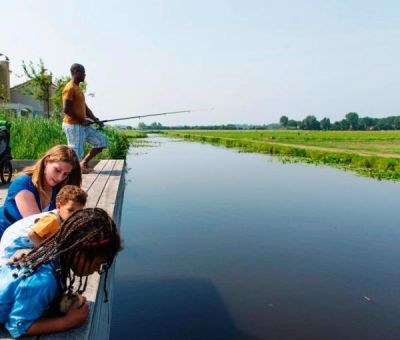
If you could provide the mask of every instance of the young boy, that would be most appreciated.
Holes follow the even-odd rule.
[[[19,249],[31,248],[40,245],[45,239],[54,234],[59,230],[62,221],[66,220],[75,210],[83,209],[86,203],[87,197],[87,193],[77,186],[73,185],[66,185],[61,189],[56,198],[56,209],[51,211],[30,216],[22,219],[16,222],[5,230],[0,242],[0,265],[8,262],[11,256]]]

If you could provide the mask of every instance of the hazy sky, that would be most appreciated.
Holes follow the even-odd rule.
[[[147,124],[157,120],[164,125],[245,123],[264,124],[278,121],[282,113],[293,119],[302,119],[310,113],[319,118],[327,116],[334,120],[342,119],[347,112],[354,111],[363,116],[381,117],[400,114],[400,1],[345,0],[181,1],[174,0],[164,1],[76,1],[60,2],[44,0],[3,1],[0,10],[2,32],[0,36],[0,52],[9,56],[12,72],[11,82],[13,86],[25,79],[14,76],[22,73],[21,60],[38,62],[41,57],[55,77],[69,74],[69,67],[74,62],[85,64],[89,92],[95,92],[95,98],[87,98],[89,106],[102,119],[186,109],[215,107],[215,110],[143,120]],[[125,122],[136,126],[138,120]]]

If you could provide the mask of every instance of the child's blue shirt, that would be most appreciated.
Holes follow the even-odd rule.
[[[25,268],[19,271],[13,267],[6,265],[0,266],[0,324],[5,324],[5,326],[10,333],[12,337],[16,338],[25,334],[35,321],[41,317],[57,294],[57,290],[58,280],[55,274],[56,263],[48,263],[42,265],[32,274],[26,278],[21,278]],[[13,277],[13,273],[19,273],[18,277]]]

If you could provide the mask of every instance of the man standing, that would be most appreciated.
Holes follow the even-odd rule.
[[[88,173],[94,170],[87,165],[89,161],[107,147],[107,138],[90,125],[87,118],[97,121],[100,121],[93,113],[86,104],[84,94],[78,85],[85,80],[85,68],[80,64],[75,63],[71,67],[71,81],[67,83],[62,93],[64,117],[62,126],[67,138],[68,145],[72,147],[81,161],[82,173]],[[86,142],[92,145],[90,152],[84,157],[84,147]],[[104,124],[98,124],[102,126]]]

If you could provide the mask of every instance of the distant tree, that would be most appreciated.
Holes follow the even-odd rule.
[[[299,122],[295,120],[288,120],[288,122],[286,126],[287,128],[292,129],[296,129],[300,126],[300,122]]]
[[[394,129],[396,130],[400,130],[400,117],[395,117],[394,124]]]
[[[389,130],[399,129],[400,127],[400,117],[396,116],[388,116],[390,117],[383,118],[379,120],[381,125],[383,125],[387,130],[391,129]]]
[[[342,130],[349,130],[350,128],[350,123],[347,119],[343,119],[340,121],[341,129]]]
[[[376,125],[377,119],[368,117],[364,117],[359,119],[359,123],[358,126],[360,130],[370,130]]]
[[[324,118],[320,121],[320,126],[321,130],[329,130],[331,127],[331,123],[329,118],[326,117]]]
[[[376,125],[376,129],[379,130],[390,130],[392,129],[392,125],[391,125],[389,120],[387,119],[379,119]]]
[[[334,122],[331,126],[331,130],[342,130],[342,125],[340,121],[338,121]]]
[[[280,117],[280,124],[284,127],[286,127],[288,123],[289,120],[287,116],[284,115]]]
[[[45,67],[42,58],[39,62],[35,67],[31,60],[27,65],[24,60],[22,63],[22,67],[26,77],[27,77],[29,82],[29,86],[25,87],[22,91],[23,94],[27,94],[38,100],[42,102],[44,109],[47,113],[48,119],[50,116],[50,102],[52,79],[52,73],[49,73]]]
[[[157,122],[153,122],[149,127],[151,129],[163,129],[163,127],[161,123]]]
[[[347,120],[349,127],[350,130],[356,130],[358,129],[359,121],[359,117],[357,113],[353,112],[350,112],[346,114],[345,119]]]
[[[320,128],[320,124],[314,115],[308,115],[302,122],[300,128],[306,130],[319,130]]]
[[[142,122],[139,122],[138,127],[139,130],[146,130],[147,128],[146,124]]]

